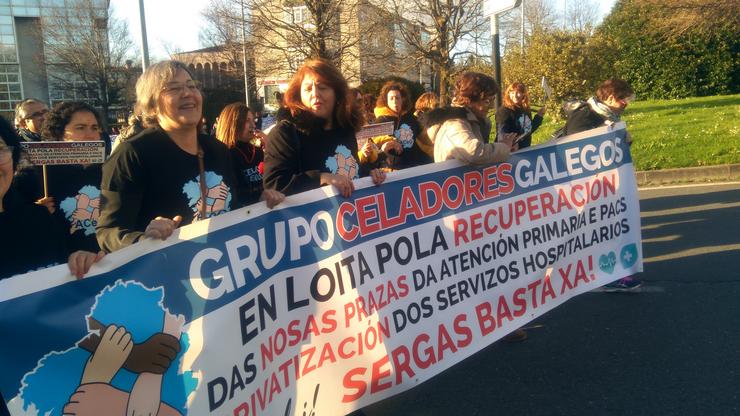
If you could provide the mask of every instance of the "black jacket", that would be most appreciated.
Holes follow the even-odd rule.
[[[431,158],[418,147],[417,140],[423,132],[418,120],[411,111],[399,116],[387,107],[376,107],[374,111],[376,118],[373,124],[392,122],[394,123],[394,135],[396,139],[403,147],[403,152],[399,155],[389,154],[387,159],[388,167],[398,170],[433,162],[433,158]]]
[[[236,146],[229,149],[231,155],[234,168],[239,181],[239,193],[246,204],[251,204],[257,202],[261,195],[263,188],[263,178],[262,173],[264,157],[264,152],[262,148],[248,143],[238,142]]]
[[[11,188],[3,200],[4,212],[0,212],[0,228],[3,236],[0,240],[0,279],[1,279],[67,262],[67,248],[65,242],[65,232],[58,222],[54,220],[45,207],[28,202],[18,197]]]
[[[265,148],[263,182],[265,189],[275,189],[287,195],[295,194],[320,187],[320,173],[342,174],[354,179],[366,175],[369,171],[368,167],[359,164],[357,154],[358,148],[354,129],[337,127],[337,122],[332,130],[323,129],[324,121],[307,115],[300,117],[293,117],[286,111],[278,113],[278,123],[271,129]]]
[[[517,136],[525,134],[519,142],[519,149],[531,146],[532,133],[538,129],[542,123],[543,117],[537,114],[533,119],[530,111],[525,111],[521,109],[512,109],[501,106],[496,113],[496,142],[504,134],[516,132]]]
[[[571,113],[566,122],[564,130],[564,135],[568,135],[573,134],[603,126],[605,124],[606,118],[593,111],[588,104],[584,104]]]
[[[198,157],[184,151],[160,128],[150,128],[133,138],[122,143],[104,165],[101,187],[101,213],[97,228],[97,239],[102,249],[108,252],[118,250],[139,240],[150,222],[158,216],[172,218],[179,215],[183,217],[181,225],[187,225],[200,217],[200,173]],[[204,153],[204,167],[207,191],[206,204],[206,216],[211,217],[242,206],[238,191],[239,186],[228,149],[225,145],[214,138],[200,134],[197,140]]]

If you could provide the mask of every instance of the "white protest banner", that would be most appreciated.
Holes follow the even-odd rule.
[[[578,294],[643,270],[637,189],[623,123],[612,129],[603,127],[547,145],[525,149],[501,164],[475,168],[452,161],[390,173],[385,184],[375,187],[368,177],[356,182],[355,194],[345,200],[328,187],[290,197],[274,211],[258,204],[185,227],[165,242],[144,241],[108,256],[83,281],[75,281],[63,266],[0,281],[0,366],[3,370],[0,389],[13,414],[111,414],[159,408],[159,414],[224,415],[341,415],[416,386]]]
[[[390,135],[394,135],[394,122],[386,122],[384,123],[370,124],[363,126],[361,130],[356,133],[356,139],[358,143],[358,148],[361,149],[369,138],[379,136]]]
[[[105,159],[105,143],[102,141],[44,141],[40,142],[22,142],[21,146],[30,162],[36,165],[58,165],[81,164],[94,164],[103,163]]]

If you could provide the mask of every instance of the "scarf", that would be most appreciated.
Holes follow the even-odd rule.
[[[587,102],[591,109],[602,117],[609,121],[613,122],[617,122],[620,120],[620,116],[612,111],[608,106],[601,102],[596,99],[596,97],[592,97],[587,100]]]

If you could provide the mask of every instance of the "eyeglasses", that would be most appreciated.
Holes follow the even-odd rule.
[[[49,110],[45,109],[30,114],[23,118],[23,120],[27,121],[31,119],[39,118],[44,116],[48,111]]]
[[[200,83],[194,80],[183,83],[169,83],[163,87],[162,92],[166,94],[175,95],[180,95],[187,89],[190,93],[194,93],[200,91]]]

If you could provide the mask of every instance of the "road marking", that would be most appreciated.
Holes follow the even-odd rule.
[[[712,186],[735,185],[740,185],[740,182],[718,182],[720,183],[697,184],[677,185],[665,186],[645,187],[647,188],[638,187],[638,191],[645,191],[667,189],[675,189],[697,187],[708,187]]]
[[[702,222],[705,220],[699,219],[690,219],[692,220],[678,221],[661,223],[648,225],[643,225],[641,228],[643,231],[657,229],[666,226],[681,224],[684,224],[696,222]]]
[[[668,236],[652,238],[643,238],[642,241],[644,243],[649,243],[666,242],[679,240],[682,237],[679,235],[670,235]]]
[[[702,205],[698,205],[689,207],[676,208],[654,211],[641,211],[641,217],[646,218],[659,216],[679,214],[697,212],[714,209],[723,209],[740,207],[740,202],[736,202],[734,203],[714,203]]]
[[[720,245],[716,246],[692,248],[690,249],[671,253],[659,256],[645,258],[642,263],[649,263],[668,260],[672,260],[682,258],[693,256],[709,254],[731,251],[740,251],[740,244],[729,244],[725,245]]]

